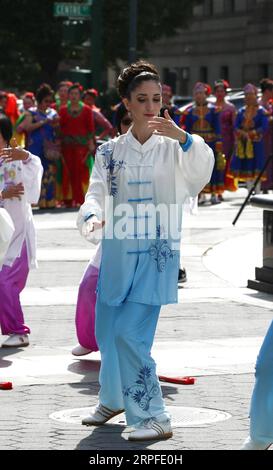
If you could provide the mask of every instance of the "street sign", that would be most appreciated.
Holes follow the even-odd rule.
[[[89,0],[89,4],[75,3],[54,3],[54,16],[57,17],[61,17],[78,18],[83,20],[86,19],[90,19],[91,15],[91,4]]]

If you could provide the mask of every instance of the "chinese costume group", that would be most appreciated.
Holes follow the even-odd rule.
[[[235,191],[238,187],[237,181],[244,181],[249,189],[262,170],[264,166],[266,158],[271,156],[273,136],[272,129],[272,102],[268,100],[266,107],[261,105],[258,100],[258,90],[253,84],[247,84],[244,89],[246,104],[236,112],[235,106],[227,101],[225,96],[228,85],[223,79],[215,82],[214,91],[216,98],[216,103],[211,103],[207,99],[212,89],[206,84],[199,82],[195,85],[193,92],[194,104],[188,106],[182,114],[180,122],[182,127],[188,132],[192,132],[202,136],[213,151],[215,156],[215,163],[211,179],[199,197],[199,204],[204,202],[206,193],[211,194],[211,204],[222,202],[224,190]],[[261,182],[267,182],[267,189],[273,189],[273,180],[272,165],[269,165],[269,171],[262,175]],[[268,79],[268,84],[273,99],[273,82]],[[257,192],[261,189],[259,184],[255,191]],[[222,97],[220,94],[223,89]]]

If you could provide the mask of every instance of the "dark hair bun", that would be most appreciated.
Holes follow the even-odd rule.
[[[147,79],[150,74],[150,79],[156,79],[159,81],[160,79],[158,71],[154,65],[150,63],[143,60],[139,60],[139,61],[130,65],[123,69],[118,78],[117,83],[118,91],[121,97],[123,98],[128,96],[128,90],[134,78],[144,72],[147,72]]]
[[[48,95],[53,96],[53,91],[49,84],[43,83],[43,85],[42,83],[38,89],[37,88],[36,94],[36,98],[38,103],[41,103],[45,97],[50,96]]]
[[[13,133],[12,124],[10,120],[5,114],[1,113],[0,114],[0,133],[2,136],[5,142],[8,144],[11,138]]]

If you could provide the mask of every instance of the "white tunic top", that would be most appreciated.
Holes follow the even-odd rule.
[[[128,133],[104,144],[98,149],[88,192],[79,213],[78,226],[81,227],[85,218],[92,213],[100,220],[106,220],[106,226],[102,249],[102,262],[98,289],[103,301],[111,305],[120,305],[125,299],[150,304],[165,304],[177,301],[177,284],[182,206],[187,197],[196,197],[210,179],[214,163],[214,156],[212,151],[202,138],[196,135],[189,136],[186,144],[181,146],[178,141],[165,137],[153,135],[142,145],[137,141],[129,129]],[[156,218],[156,231],[146,230],[146,225],[141,223],[141,219],[149,218],[149,215],[140,215],[139,208],[147,205],[163,208],[160,219]],[[164,208],[168,209],[173,205],[178,209],[172,218],[177,231],[174,237],[170,229],[172,225],[168,220],[170,216]],[[121,240],[122,230],[126,232]],[[110,212],[108,205],[114,207]]]
[[[0,191],[3,191],[7,186],[22,183],[24,187],[24,195],[21,196],[21,200],[16,198],[0,200],[0,206],[6,209],[11,217],[14,224],[15,230],[7,252],[3,261],[4,265],[12,266],[15,259],[20,256],[22,248],[24,242],[26,242],[28,256],[29,268],[36,267],[36,241],[31,204],[37,203],[39,199],[41,187],[41,182],[43,170],[40,159],[36,156],[29,154],[29,158],[25,161],[17,161],[6,163],[0,159]]]

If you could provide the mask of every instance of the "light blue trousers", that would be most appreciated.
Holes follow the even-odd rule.
[[[256,379],[251,401],[250,416],[250,435],[253,440],[266,443],[273,442],[273,321],[268,330],[257,358],[255,375]]]
[[[99,293],[96,305],[96,324],[95,328],[97,341],[101,354],[101,366],[99,379],[100,383],[99,402],[112,410],[125,409],[127,425],[141,425],[142,421],[153,417],[160,421],[165,421],[170,418],[166,411],[156,371],[156,365],[150,354],[160,310],[160,306],[154,306],[126,301],[120,306],[114,307],[101,303]]]

